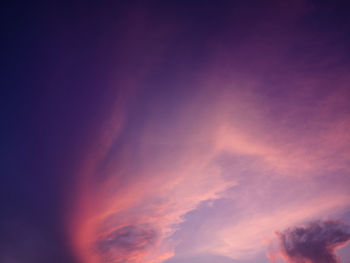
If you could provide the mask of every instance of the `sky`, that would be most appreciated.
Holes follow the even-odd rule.
[[[350,19],[346,1],[287,0],[253,1],[206,0],[198,1],[132,1],[7,2],[1,10],[2,28],[1,91],[0,262],[7,263],[314,263],[350,263]]]

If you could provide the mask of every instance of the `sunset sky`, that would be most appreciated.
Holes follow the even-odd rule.
[[[8,2],[1,12],[3,31],[2,35],[1,100],[0,262],[7,263],[350,263],[350,88],[350,11],[346,1],[290,0],[253,1],[235,0],[180,0],[132,1]]]

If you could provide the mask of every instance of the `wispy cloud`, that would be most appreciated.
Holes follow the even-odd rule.
[[[256,29],[262,29],[271,24],[277,26],[265,35],[250,35],[242,40],[243,45],[232,43],[223,36],[218,36],[222,43],[210,43],[205,48],[210,52],[205,65],[195,68],[196,62],[189,59],[186,52],[172,65],[167,65],[168,57],[178,47],[172,42],[174,34],[182,34],[185,29],[170,19],[167,26],[159,26],[149,13],[142,8],[130,17],[129,31],[124,33],[125,42],[121,43],[128,69],[122,71],[113,85],[125,87],[116,98],[115,109],[106,115],[106,123],[100,127],[100,134],[93,139],[80,166],[74,207],[67,219],[74,249],[82,262],[93,263],[102,261],[134,263],[139,262],[158,263],[175,254],[215,254],[238,259],[261,252],[264,248],[263,240],[275,231],[306,220],[325,217],[330,214],[343,212],[349,207],[350,201],[346,191],[349,156],[350,137],[347,132],[350,127],[347,104],[349,97],[346,84],[346,69],[339,73],[327,70],[321,62],[317,71],[310,70],[314,64],[311,59],[290,58],[295,46],[301,45],[309,36],[303,30],[295,32],[295,24],[306,11],[302,8],[304,1],[300,1],[292,9],[277,5],[270,12],[282,9],[290,15],[279,24],[279,15],[255,24]],[[158,38],[139,43],[135,40],[145,38],[145,32],[152,31],[155,26],[158,31],[151,35]],[[205,202],[212,207],[212,213],[199,207]],[[280,37],[286,27],[290,33]],[[192,212],[197,212],[199,216],[191,218]],[[128,40],[133,43],[129,48]]]

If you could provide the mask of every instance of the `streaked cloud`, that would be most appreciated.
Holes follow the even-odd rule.
[[[254,30],[263,29],[270,23],[274,25],[273,30],[261,35],[247,35],[240,44],[232,43],[219,33],[217,43],[210,42],[205,48],[211,54],[200,67],[184,54],[172,66],[165,63],[170,52],[177,49],[172,42],[173,36],[182,32],[182,25],[167,20],[168,24],[157,27],[157,21],[142,7],[130,15],[130,31],[125,33],[125,61],[138,61],[133,75],[129,69],[111,85],[126,87],[116,98],[115,108],[106,114],[105,123],[99,128],[100,134],[91,142],[77,176],[78,184],[74,206],[67,220],[74,249],[82,262],[94,263],[102,261],[133,263],[159,263],[171,258],[187,258],[191,255],[212,254],[235,260],[251,260],[266,249],[266,245],[275,231],[306,221],[345,213],[349,207],[350,201],[346,188],[350,181],[347,175],[349,168],[350,125],[348,104],[349,94],[346,82],[348,71],[328,70],[323,63],[314,63],[311,58],[288,57],[295,47],[309,40],[308,32],[295,29],[297,22],[308,12],[301,0],[291,8],[277,6],[272,8],[277,15],[267,18],[261,25],[257,21]],[[155,26],[157,39],[134,44],[135,39],[142,39]],[[278,24],[280,9],[290,15]],[[149,48],[148,56],[144,58],[141,47]],[[283,36],[282,28],[288,28],[288,34]],[[336,60],[340,53],[335,52],[331,55]],[[161,69],[165,71],[165,76],[158,77]],[[127,39],[134,43],[129,48]]]

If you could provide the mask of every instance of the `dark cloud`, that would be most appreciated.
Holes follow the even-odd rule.
[[[340,262],[338,257],[335,253],[336,249],[346,244],[350,239],[350,231],[348,226],[341,222],[328,220],[329,221],[319,221],[310,223],[307,225],[298,227],[290,228],[281,233],[278,234],[281,244],[281,252],[289,262],[298,263],[335,263]]]
[[[151,247],[156,243],[157,239],[157,232],[154,227],[148,224],[143,224],[139,225],[130,225],[123,227],[119,228],[108,235],[97,243],[97,248],[101,254],[103,254],[105,259],[109,262],[128,262],[130,258],[132,260],[139,257],[141,251],[142,252]]]

